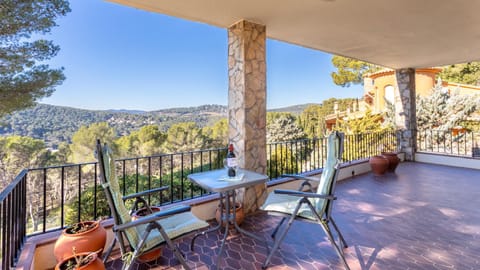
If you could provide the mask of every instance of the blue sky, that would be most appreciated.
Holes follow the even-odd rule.
[[[65,17],[58,20],[59,27],[54,28],[51,34],[46,36],[61,47],[60,53],[48,63],[53,67],[65,67],[66,80],[53,95],[39,102],[43,103],[89,109],[127,109],[154,110],[163,108],[195,106],[205,104],[227,104],[228,88],[227,65],[227,33],[225,29],[148,12],[99,0],[70,0],[72,12]],[[331,55],[322,52],[268,39],[267,44],[267,108],[275,108],[306,103],[319,103],[328,98],[360,97],[363,91],[361,86],[343,88],[333,84],[330,74],[334,69],[331,63]]]

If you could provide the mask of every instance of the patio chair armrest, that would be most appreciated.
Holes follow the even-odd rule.
[[[297,190],[300,191],[308,191],[313,192],[312,183],[311,185],[310,181],[319,182],[319,179],[317,178],[303,176],[299,175],[291,174],[283,174],[280,176],[284,177],[295,178],[295,179],[304,180],[301,184]],[[304,188],[307,187],[306,189]]]
[[[285,177],[294,178],[299,180],[312,181],[318,182],[321,180],[318,178],[310,177],[298,175],[292,174],[282,174],[281,177]]]
[[[113,231],[122,231],[129,228],[138,226],[143,224],[147,224],[152,222],[156,222],[157,220],[171,216],[177,214],[190,211],[191,207],[186,205],[182,206],[164,210],[157,212],[155,212],[149,215],[141,217],[138,219],[134,221],[127,223],[119,225],[115,225],[113,228]]]
[[[300,197],[317,198],[321,198],[331,200],[335,200],[336,198],[335,196],[329,195],[324,195],[315,193],[299,191],[291,190],[274,190],[275,195],[276,194],[280,194],[294,196]]]
[[[123,200],[125,201],[129,199],[133,199],[141,197],[154,193],[160,192],[168,189],[170,187],[166,186],[162,186],[162,187],[152,189],[136,193],[127,195],[122,197]]]

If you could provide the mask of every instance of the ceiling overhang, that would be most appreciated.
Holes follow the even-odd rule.
[[[382,0],[260,0],[109,0],[109,1],[145,10],[225,28],[243,19],[265,25],[268,38],[282,41],[334,54],[353,58],[396,69],[401,68],[412,68],[431,67],[480,60],[480,1],[472,0],[404,0],[400,1]]]

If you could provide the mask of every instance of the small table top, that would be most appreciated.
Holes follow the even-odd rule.
[[[189,179],[208,191],[215,192],[224,192],[254,185],[263,183],[268,180],[268,176],[266,175],[243,169],[237,169],[237,177],[228,177],[227,169],[220,169],[218,170],[208,171],[204,172],[196,173],[188,175]]]

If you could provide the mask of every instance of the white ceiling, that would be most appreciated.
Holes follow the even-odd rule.
[[[108,0],[110,1],[150,11],[225,28],[242,19],[266,25],[268,38],[287,42],[339,55],[355,58],[391,68],[428,67],[480,60],[480,0],[475,0]]]

